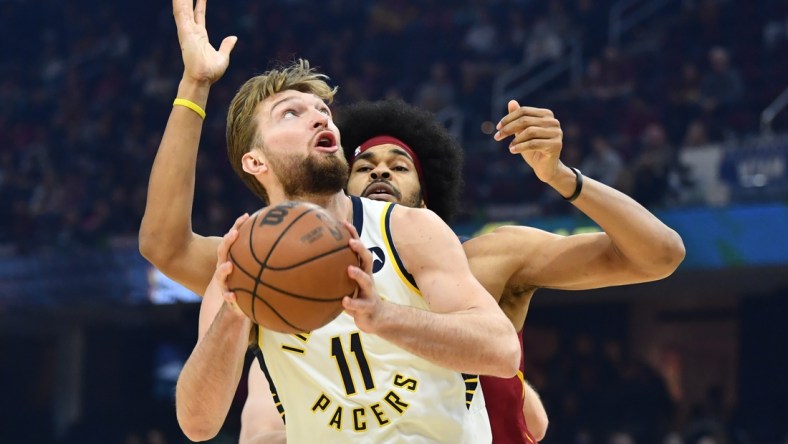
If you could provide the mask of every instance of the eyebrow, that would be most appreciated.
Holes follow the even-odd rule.
[[[295,96],[289,96],[277,101],[271,108],[271,112],[270,110],[271,115],[273,115],[275,108],[280,105],[289,101],[295,100],[299,100],[301,99]]]
[[[409,154],[405,151],[399,148],[393,148],[387,152],[390,154],[393,154],[404,157],[413,163],[413,161]],[[370,160],[368,159],[373,158],[377,155],[370,151],[366,151],[359,155],[354,161],[354,162],[361,160]]]

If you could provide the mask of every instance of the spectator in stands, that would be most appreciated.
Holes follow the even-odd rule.
[[[591,152],[584,159],[581,164],[581,169],[586,174],[597,179],[601,182],[612,187],[618,187],[623,165],[623,161],[621,156],[605,137],[597,135],[592,138],[591,143]]]
[[[646,128],[642,136],[642,142],[640,150],[635,160],[633,170],[633,187],[632,194],[633,198],[648,208],[662,205],[666,202],[670,189],[670,175],[673,171],[675,154],[673,147],[669,145],[664,128],[658,124],[652,124]]]
[[[430,77],[420,87],[416,95],[415,101],[416,105],[433,113],[437,113],[445,108],[454,105],[455,97],[454,86],[448,72],[448,68],[445,62],[440,61],[432,64],[430,71]]]
[[[708,70],[704,73],[699,92],[699,103],[706,116],[706,120],[712,125],[712,139],[719,140],[725,135],[725,126],[730,115],[741,102],[744,86],[740,75],[737,69],[731,65],[730,56],[727,50],[721,47],[714,47],[709,51],[708,56],[709,65]]]

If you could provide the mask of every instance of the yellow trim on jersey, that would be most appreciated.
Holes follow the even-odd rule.
[[[520,380],[522,384],[522,397],[524,400],[525,396],[525,387],[526,381],[525,383],[524,375],[522,371],[518,369],[517,371],[517,375]]]
[[[387,232],[386,216],[389,208],[393,203],[387,202],[384,206],[380,216],[380,225],[381,229],[380,232],[386,245],[385,245],[391,261],[392,266],[397,273],[397,274],[410,290],[416,293],[417,295],[422,296],[420,290],[414,286],[405,276],[403,272],[398,266],[393,247],[393,241],[388,237]]]

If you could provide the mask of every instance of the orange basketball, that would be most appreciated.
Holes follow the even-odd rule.
[[[347,269],[350,264],[359,265],[359,259],[347,244],[351,236],[341,224],[320,206],[310,203],[289,201],[260,210],[241,225],[238,238],[229,250],[229,259],[235,264],[228,280],[228,287],[236,294],[238,306],[256,323],[266,328],[283,333],[309,332],[326,324],[338,316],[343,310],[341,303],[343,297],[356,294],[357,283],[348,277]]]

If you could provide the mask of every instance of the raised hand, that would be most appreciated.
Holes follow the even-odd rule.
[[[205,24],[206,0],[197,0],[195,5],[192,0],[173,0],[173,12],[176,23],[178,36],[184,64],[184,78],[200,83],[212,84],[221,78],[229,64],[229,56],[237,41],[237,37],[229,36],[223,39],[218,51],[210,44]]]
[[[511,153],[519,153],[533,170],[540,180],[548,183],[555,178],[558,173],[560,162],[559,158],[562,147],[562,138],[563,134],[559,122],[550,110],[546,109],[521,106],[514,100],[510,100],[508,104],[508,114],[499,121],[494,139],[500,141],[510,136],[515,135],[509,147]]]

